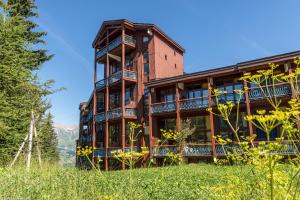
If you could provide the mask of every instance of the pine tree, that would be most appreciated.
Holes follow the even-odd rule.
[[[33,45],[43,42],[39,38],[45,33],[36,33],[33,31],[34,23],[30,23],[28,19],[32,14],[31,10],[24,7],[21,2],[12,2],[6,3],[2,0],[0,0],[0,157],[0,165],[7,165],[16,152],[20,144],[23,140],[28,132],[31,109],[40,119],[49,107],[49,103],[45,99],[46,96],[52,93],[51,88],[53,81],[48,81],[42,84],[34,73],[40,66],[44,62],[52,57],[48,56],[45,50],[33,50]],[[21,7],[25,9],[18,10],[17,7]]]
[[[57,136],[54,129],[53,122],[53,117],[49,112],[41,121],[38,132],[38,141],[37,141],[41,150],[42,155],[42,159],[51,162],[57,162],[59,159],[59,154],[57,148],[58,141],[57,140]]]
[[[25,40],[31,44],[33,45],[40,44],[44,44],[45,42],[42,38],[42,37],[47,35],[47,33],[45,32],[37,32],[38,25],[32,21],[32,17],[38,17],[38,13],[36,12],[35,11],[37,7],[34,0],[8,0],[7,4],[10,6],[9,15],[12,16],[22,16],[25,24],[26,26],[26,31],[24,35]],[[45,62],[51,59],[52,57],[53,56],[48,54],[47,50],[41,49],[36,50],[30,49],[34,54],[36,58],[35,62],[31,63],[31,65],[27,66],[29,68],[33,70],[39,69],[40,66]]]

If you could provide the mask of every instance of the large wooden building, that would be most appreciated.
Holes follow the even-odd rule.
[[[113,158],[112,151],[118,149],[125,150],[129,148],[128,129],[128,121],[134,121],[143,124],[143,132],[136,144],[136,149],[144,146],[149,148],[149,157],[162,160],[168,151],[175,147],[169,144],[156,151],[155,147],[161,137],[160,129],[179,129],[183,120],[189,119],[196,128],[195,134],[188,138],[188,147],[184,154],[190,162],[203,158],[212,159],[225,155],[221,147],[215,143],[213,136],[222,133],[228,133],[231,138],[230,131],[226,123],[220,118],[209,113],[206,109],[215,107],[215,99],[212,94],[212,89],[226,90],[228,92],[219,97],[220,101],[237,101],[237,95],[233,92],[246,86],[250,89],[243,96],[241,100],[240,125],[240,134],[246,135],[257,134],[256,140],[265,140],[265,134],[245,121],[243,117],[252,113],[258,108],[263,107],[268,109],[268,105],[261,91],[256,85],[238,80],[245,72],[253,72],[267,67],[269,63],[278,63],[280,72],[288,74],[293,67],[293,59],[300,56],[300,51],[294,52],[238,63],[230,66],[188,74],[184,73],[183,56],[185,50],[171,38],[154,24],[131,22],[127,20],[104,21],[93,43],[95,51],[94,68],[94,89],[89,101],[80,104],[80,130],[77,146],[92,146],[95,150],[91,158],[102,157],[101,168],[106,170],[113,169],[122,169],[126,168]],[[277,84],[274,92],[276,96],[282,99],[283,105],[292,97],[292,91],[289,85],[283,84]],[[88,165],[86,160],[82,157],[77,157],[76,166]],[[103,70],[104,79],[97,80],[97,70]],[[272,139],[276,138],[280,130],[274,129],[271,134]],[[292,153],[288,149],[286,154]]]

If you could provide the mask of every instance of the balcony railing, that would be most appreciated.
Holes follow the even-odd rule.
[[[112,157],[116,154],[112,153],[115,151],[116,153],[121,152],[122,148],[120,147],[109,147],[107,152],[108,156],[108,157]]]
[[[110,76],[108,80],[110,85],[121,80],[122,76],[122,71],[119,71],[111,75]],[[136,72],[128,70],[124,70],[123,77],[123,78],[131,80],[135,80],[133,81],[137,80]]]
[[[167,112],[172,112],[176,110],[176,102],[174,101],[169,102],[157,103],[152,104],[152,112],[153,114]]]
[[[210,144],[187,144],[185,148],[184,146],[183,152],[183,156],[212,156],[212,145]],[[284,141],[287,143],[284,143],[282,148],[279,150],[272,153],[279,155],[299,155],[300,147],[299,143],[296,144],[289,141]],[[167,145],[163,146],[154,146],[152,150],[152,153],[154,157],[163,157],[167,156],[169,152],[176,153],[178,153],[178,148],[174,145]],[[237,153],[241,153],[242,155],[243,151],[238,144],[229,144],[222,146],[218,144],[217,143],[215,147],[216,149],[216,155],[219,156],[225,156],[225,154],[224,150],[227,152],[231,152],[235,151]]]
[[[152,155],[156,157],[161,157],[168,156],[166,155],[170,152],[175,153],[177,152],[177,147],[173,145],[168,145],[170,146],[157,146],[153,147],[152,151]]]
[[[136,42],[136,41],[132,36],[126,35],[125,36],[125,42],[128,44],[135,46]]]
[[[122,76],[122,71],[119,71],[115,73],[111,75],[110,75],[108,80],[109,84],[110,85],[121,80]]]
[[[104,112],[102,113],[100,113],[95,116],[95,121],[97,122],[101,122],[106,120],[106,116]]]
[[[116,108],[108,111],[107,118],[110,119],[114,119],[122,117],[122,111],[121,107],[117,108]]]
[[[218,97],[214,96],[213,99],[213,103],[214,105],[218,104],[216,102],[216,98],[218,98],[218,102],[223,104],[228,102],[230,101],[235,103],[239,102],[237,101],[244,102],[245,100],[245,99],[244,95],[240,96],[240,94],[234,93],[225,93],[227,94],[218,95]]]
[[[94,157],[105,157],[106,155],[106,149],[104,148],[97,148],[94,152]]]
[[[96,83],[96,89],[99,90],[105,88],[106,84],[106,79],[103,79],[97,82]]]
[[[125,111],[125,116],[130,117],[136,117],[137,116],[136,109],[134,108],[126,108]]]
[[[196,144],[194,145],[188,145],[184,148],[183,153],[184,156],[211,156],[212,154],[212,148],[211,144]]]
[[[122,117],[122,108],[120,107],[118,108],[113,109],[108,112],[108,119],[116,119]],[[135,117],[137,116],[136,109],[134,108],[125,108],[125,116],[128,117]]]
[[[135,80],[137,80],[137,77],[136,72],[128,70],[124,70],[124,75],[122,76],[126,79]]]
[[[103,56],[108,52],[117,47],[122,43],[122,36],[117,37],[116,39],[109,43],[109,45],[101,49],[96,53],[96,57],[97,59],[102,57]],[[127,35],[125,35],[124,41],[128,44],[135,46],[134,45],[136,44],[136,40],[131,36]]]
[[[280,84],[274,85],[274,87],[271,85],[266,86],[262,86],[262,88],[250,88],[249,91],[249,96],[250,100],[256,100],[263,99],[267,97],[280,97],[284,96],[291,95],[292,91],[291,92],[291,87],[290,85],[285,83],[286,84]]]
[[[180,106],[180,110],[192,110],[201,108],[205,108],[208,107],[208,97],[200,97],[198,98],[186,99],[180,100],[179,104]]]
[[[183,150],[183,156],[212,156],[212,148],[211,144],[188,144]],[[177,153],[178,151],[177,147],[173,145],[169,145],[167,146],[157,146],[153,148],[152,152],[153,156],[158,157],[162,157],[167,156],[167,154],[171,152],[173,153]]]

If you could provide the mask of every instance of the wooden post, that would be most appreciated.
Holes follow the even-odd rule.
[[[96,104],[97,96],[96,91],[97,73],[97,61],[96,54],[97,52],[95,47],[94,54],[94,82],[93,99],[93,110],[92,133],[92,144],[93,152],[92,157],[93,169],[96,163],[95,162],[94,151],[96,148],[96,123],[95,119],[96,111]]]
[[[180,97],[179,95],[179,91],[178,82],[176,85],[176,127],[179,132],[181,125],[180,110],[180,106],[179,101]]]
[[[37,141],[36,148],[38,156],[38,162],[41,169],[42,166],[41,151],[40,152],[38,137],[36,127],[36,122],[34,125],[34,135]],[[35,122],[37,121],[36,119]]]
[[[126,146],[125,137],[126,132],[125,115],[125,81],[124,77],[125,73],[125,42],[124,44],[125,36],[125,28],[123,24],[122,31],[122,66],[122,86],[121,91],[122,99],[121,97],[122,103],[121,107],[122,109],[122,147],[123,153],[125,150],[125,144]],[[124,171],[125,167],[125,163],[123,160],[122,164],[122,168]]]
[[[213,160],[216,161],[217,156],[216,153],[216,148],[214,136],[215,135],[214,122],[214,118],[213,113],[210,112],[209,115],[210,122],[211,134],[212,151]],[[209,103],[209,107],[211,110],[213,105],[212,94],[213,78],[211,77],[209,77],[208,80],[208,93]]]
[[[28,147],[28,151],[26,163],[26,169],[28,173],[30,169],[31,160],[32,146],[33,133],[34,123],[34,114],[32,110],[31,113],[31,120],[30,125],[29,136]]]
[[[28,133],[25,138],[24,139],[24,140],[21,145],[19,149],[12,162],[10,165],[10,167],[12,167],[16,161],[19,155],[24,147],[26,142],[27,142],[29,135]]]
[[[152,102],[152,94],[151,89],[153,88],[149,88],[148,101],[148,108],[149,124],[149,155],[151,160],[153,156],[152,154],[153,146],[152,129],[153,131],[152,118],[152,108],[151,110]]]
[[[245,95],[246,111],[247,115],[251,115],[250,99],[249,96],[249,90],[247,90],[246,92],[245,90]],[[253,126],[251,122],[249,120],[248,123],[249,135],[252,136],[253,134]],[[246,80],[243,81],[244,88],[248,87],[248,84]],[[245,71],[244,73],[246,73]]]
[[[106,97],[105,112],[106,116],[105,125],[105,146],[106,150],[105,157],[105,170],[108,171],[108,160],[109,136],[109,124],[108,120],[109,102],[109,78],[110,70],[109,57],[107,52],[106,56],[106,64],[105,69],[106,75],[105,73],[106,80],[105,78],[106,84]],[[107,30],[106,39],[107,50],[108,52],[108,43],[109,45],[108,36],[108,32]]]
[[[294,89],[292,85],[291,86],[292,94],[292,98],[296,98],[297,100],[297,95],[298,95],[296,91],[298,90],[295,88]],[[284,64],[288,67],[288,74],[294,73],[292,71],[292,69],[291,64],[289,63]],[[298,130],[300,129],[300,121],[296,120],[298,121],[296,122]],[[295,84],[295,83],[289,83],[291,84]],[[297,87],[298,82],[297,84],[296,82],[296,86]]]

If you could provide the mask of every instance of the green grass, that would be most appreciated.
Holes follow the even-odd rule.
[[[218,166],[207,164],[191,164],[193,165],[177,166],[160,168],[140,169],[133,170],[132,175],[132,191],[130,187],[129,171],[115,171],[101,174],[89,171],[80,171],[74,168],[66,168],[50,166],[41,169],[35,168],[28,175],[23,168],[6,169],[0,168],[0,199],[94,199],[100,199],[104,195],[113,195],[118,196],[113,199],[210,199],[207,192],[203,187],[208,188],[220,184],[227,184],[222,177],[229,175],[227,174],[245,177],[244,170],[240,170],[242,167],[228,166]]]

